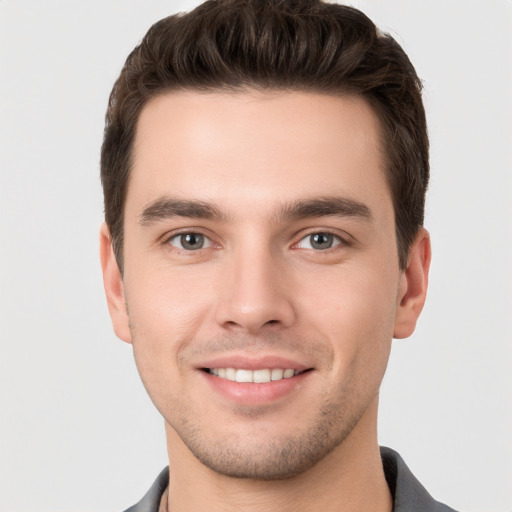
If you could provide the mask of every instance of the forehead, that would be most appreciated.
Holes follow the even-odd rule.
[[[264,207],[271,203],[292,201],[303,197],[335,194],[363,200],[371,205],[390,198],[384,175],[378,119],[367,102],[359,97],[300,92],[271,91],[214,92],[178,91],[164,94],[153,99],[144,107],[139,118],[134,147],[132,172],[127,197],[127,209],[134,201],[139,209],[160,196],[170,195],[187,199],[192,198],[240,208],[236,203],[237,198]]]

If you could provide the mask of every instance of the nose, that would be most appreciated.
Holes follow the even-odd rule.
[[[219,286],[219,293],[216,305],[216,322],[223,328],[232,331],[242,331],[247,333],[256,334],[264,330],[270,330],[274,331],[288,327],[295,321],[295,313],[292,301],[291,290],[286,278],[287,273],[282,262],[272,255],[270,250],[252,250],[248,248],[235,252],[226,264],[223,281]]]

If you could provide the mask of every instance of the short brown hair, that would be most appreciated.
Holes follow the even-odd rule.
[[[313,0],[208,0],[189,13],[181,13],[162,19],[151,27],[141,42],[129,55],[110,96],[101,155],[101,176],[104,193],[105,219],[109,227],[118,264],[122,271],[123,214],[130,174],[132,150],[139,114],[149,99],[169,91],[185,88],[199,90],[256,88],[262,90],[298,90],[337,94],[342,93],[357,94],[367,100],[380,120],[387,178],[393,201],[400,268],[406,268],[409,248],[423,223],[425,195],[429,177],[428,140],[424,108],[421,97],[422,86],[413,66],[404,51],[391,36],[381,33],[367,16],[355,8]]]

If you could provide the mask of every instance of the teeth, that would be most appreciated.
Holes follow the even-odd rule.
[[[261,370],[256,370],[252,372],[253,376],[253,382],[256,383],[261,383],[270,382],[271,380],[271,371],[267,369],[263,369]]]
[[[236,382],[254,382],[253,377],[253,371],[249,370],[240,369],[236,371]]]
[[[292,369],[262,369],[252,370],[228,368],[211,368],[208,373],[231,381],[245,383],[266,383],[283,379],[290,378],[300,373],[300,371]]]
[[[271,374],[271,379],[272,381],[281,380],[284,376],[284,370],[280,369],[272,369]]]

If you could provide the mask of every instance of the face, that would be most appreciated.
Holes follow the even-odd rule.
[[[105,284],[115,330],[121,338],[133,344],[136,363],[148,393],[166,421],[169,443],[180,444],[210,469],[225,475],[261,479],[281,479],[303,472],[343,446],[345,440],[358,434],[361,440],[375,433],[364,418],[375,412],[379,387],[385,370],[393,335],[404,336],[411,333],[423,302],[428,264],[428,240],[424,234],[413,250],[420,254],[404,273],[399,271],[393,207],[384,173],[378,121],[368,105],[360,98],[292,92],[201,93],[185,91],[169,93],[152,100],[141,112],[135,141],[133,167],[125,206],[124,275],[120,277],[105,229],[102,238]]]

